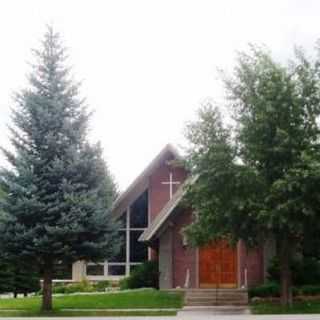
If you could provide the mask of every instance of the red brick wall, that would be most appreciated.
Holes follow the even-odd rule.
[[[181,232],[182,228],[191,223],[192,215],[190,210],[184,209],[184,211],[179,213],[172,221],[174,225],[173,228],[173,247],[172,251],[173,257],[173,287],[183,287],[185,283],[187,270],[190,269],[190,281],[191,287],[196,287],[197,283],[196,250],[183,246],[182,236]],[[149,178],[149,210],[150,222],[152,222],[156,216],[167,203],[170,197],[169,190],[169,186],[161,183],[165,181],[169,181],[169,175],[172,171],[174,181],[178,181],[182,183],[187,178],[188,174],[184,168],[171,166],[167,164],[167,160],[173,160],[174,156],[169,154],[163,162],[154,172]],[[244,277],[245,269],[247,269],[248,285],[252,286],[263,282],[264,273],[263,270],[263,249],[253,249],[247,250],[243,242],[240,242],[238,247],[239,259],[238,261],[240,274],[240,285],[244,285],[245,282]],[[174,185],[173,191],[174,193],[180,185]],[[155,258],[155,252],[153,252],[150,257]]]
[[[184,211],[179,213],[173,221],[174,224],[173,229],[173,288],[179,287],[183,288],[185,284],[187,271],[189,268],[190,274],[190,287],[196,287],[196,249],[191,248],[183,246],[182,232],[181,232],[184,227],[191,223],[192,219],[192,215],[190,210],[185,209]]]
[[[173,226],[172,233],[173,231],[172,248],[172,280],[173,288],[179,287],[184,288],[188,268],[190,272],[190,288],[197,288],[198,269],[197,266],[197,250],[195,249],[183,246],[182,231],[183,228],[191,223],[192,219],[192,214],[190,209],[184,209],[180,212],[172,219]],[[243,241],[240,241],[238,245],[238,260],[240,275],[240,281],[239,286],[243,286],[245,283],[245,269],[247,269],[247,283],[249,287],[255,286],[264,282],[264,267],[263,248],[251,249],[247,249]]]
[[[243,241],[239,241],[239,247],[238,247],[240,259],[240,284],[241,286],[245,284],[245,269],[247,269],[247,283],[249,287],[255,286],[264,282],[264,269],[263,252],[263,248],[247,249]]]
[[[179,287],[183,288],[185,283],[187,270],[190,269],[190,287],[195,288],[197,287],[197,274],[198,270],[197,266],[196,249],[183,246],[182,231],[183,228],[191,223],[192,219],[192,214],[190,209],[183,209],[183,211],[178,213],[177,216],[172,219],[173,225],[173,242],[172,247],[173,263],[173,288]],[[240,281],[239,285],[241,286],[245,284],[245,269],[247,269],[247,276],[248,286],[251,287],[263,283],[264,279],[264,271],[263,248],[251,249],[247,249],[243,241],[240,241],[238,246],[239,260]]]
[[[178,181],[183,183],[187,176],[187,172],[184,168],[168,166],[164,161],[160,167],[156,169],[150,177],[149,184],[149,204],[150,222],[152,222],[155,217],[161,210],[166,204],[169,200],[170,196],[169,189],[169,185],[162,184],[163,181],[169,181],[169,175],[172,171],[174,181]],[[179,186],[180,185],[173,185],[173,194]],[[168,156],[168,160],[171,158]]]

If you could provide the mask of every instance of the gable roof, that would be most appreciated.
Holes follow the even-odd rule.
[[[129,186],[125,191],[121,193],[119,197],[114,202],[112,210],[116,215],[121,214],[125,203],[127,199],[131,198],[135,199],[135,194],[136,192],[138,197],[147,187],[148,178],[153,172],[165,157],[166,155],[171,153],[177,160],[182,160],[182,158],[176,149],[171,144],[167,144],[153,160],[149,164],[143,171]]]
[[[179,204],[183,198],[187,190],[186,186],[194,184],[198,178],[198,176],[194,176],[186,179],[185,181],[178,189],[174,194],[172,198],[164,207],[156,217],[149,227],[143,232],[138,241],[151,241],[156,234],[169,218],[175,209]]]

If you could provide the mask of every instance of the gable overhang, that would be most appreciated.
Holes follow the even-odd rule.
[[[171,144],[167,144],[161,151],[150,163],[145,169],[129,186],[115,201],[112,208],[112,212],[114,216],[118,216],[122,214],[126,210],[128,206],[132,203],[148,188],[149,182],[149,178],[150,176],[168,154],[172,154],[177,161],[182,161],[182,158],[176,149]]]

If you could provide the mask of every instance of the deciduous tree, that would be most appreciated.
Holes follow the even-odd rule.
[[[217,109],[211,108],[202,109],[199,114],[199,119],[187,127],[187,137],[190,143],[188,155],[188,162],[193,173],[200,175],[196,183],[190,187],[188,198],[198,217],[188,231],[190,237],[196,245],[227,236],[236,241],[243,238],[250,245],[262,243],[271,236],[276,240],[280,262],[282,303],[286,305],[292,303],[290,261],[301,248],[310,234],[319,234],[320,218],[320,161],[319,128],[320,98],[320,64],[318,59],[307,58],[301,50],[296,50],[295,59],[286,66],[281,65],[274,60],[269,52],[262,48],[252,47],[250,53],[240,53],[232,76],[224,77],[227,95],[227,105],[234,117],[235,124],[232,129],[225,126]]]

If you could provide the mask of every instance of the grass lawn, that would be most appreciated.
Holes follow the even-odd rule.
[[[303,314],[320,313],[320,301],[306,301],[300,302],[302,301],[296,302],[294,302],[293,306],[290,308],[285,308],[280,305],[281,304],[268,302],[255,303],[250,305],[252,313],[257,314]]]
[[[138,315],[171,315],[176,313],[171,311],[124,311],[112,311],[112,309],[162,309],[175,308],[177,309],[182,307],[182,296],[177,293],[170,293],[162,292],[155,290],[147,289],[145,290],[135,290],[128,292],[110,293],[106,294],[74,295],[69,295],[54,297],[53,304],[54,312],[47,315],[56,316],[95,316]],[[30,316],[45,315],[40,312],[41,297],[29,297],[31,298],[7,299],[0,299],[0,316]],[[94,311],[65,311],[62,309],[91,309]],[[107,309],[107,311],[95,310],[93,309]]]
[[[178,313],[174,311],[111,311],[113,310],[107,311],[56,311],[51,312],[29,311],[0,311],[0,318],[4,317],[8,318],[9,317],[109,317],[130,316],[174,316]]]

